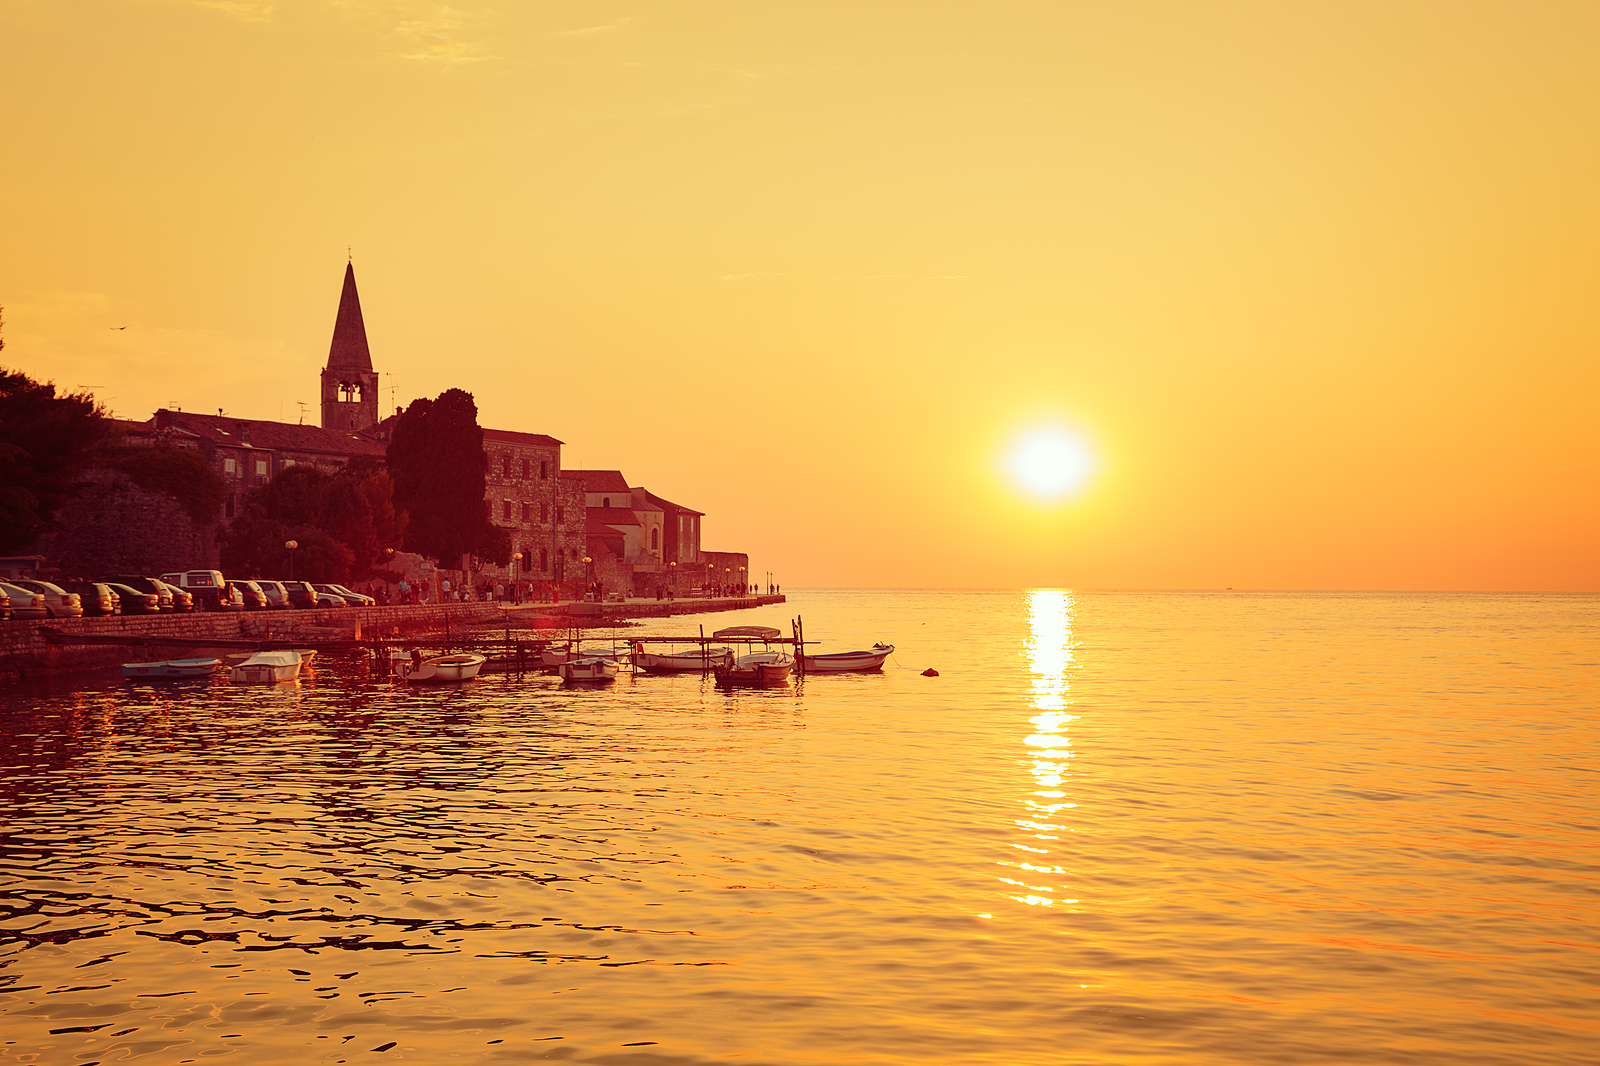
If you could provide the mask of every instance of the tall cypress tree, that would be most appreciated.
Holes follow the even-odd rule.
[[[449,389],[433,400],[417,399],[397,419],[385,457],[394,485],[394,506],[409,513],[404,546],[452,568],[461,556],[478,550],[488,539],[488,520],[485,510],[486,458],[473,395],[459,389]]]

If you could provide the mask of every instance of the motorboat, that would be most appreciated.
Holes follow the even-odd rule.
[[[155,662],[122,664],[122,671],[125,678],[132,680],[171,679],[190,679],[211,676],[222,663],[216,657]]]
[[[404,676],[409,683],[443,683],[467,681],[476,677],[487,660],[487,656],[477,653],[458,653],[429,657],[410,665]]]
[[[301,667],[301,657],[297,651],[264,651],[256,653],[234,667],[230,673],[230,679],[235,683],[273,683],[296,679]]]
[[[300,656],[303,666],[311,666],[318,653],[316,649],[295,649],[296,653]]]
[[[808,654],[802,657],[803,671],[808,674],[817,673],[865,672],[880,670],[886,658],[894,652],[894,645],[875,644],[871,650],[812,655]]]
[[[618,663],[612,659],[593,657],[576,659],[560,664],[557,669],[563,680],[569,683],[580,682],[605,682],[614,681],[618,672]]]
[[[643,643],[632,644],[631,659],[635,667],[649,673],[706,672],[733,650],[727,647],[698,648],[691,651],[666,653],[646,652]]]
[[[730,652],[725,654],[722,661],[715,666],[717,682],[724,684],[765,685],[778,685],[786,681],[794,668],[794,658],[786,652],[779,650],[765,650],[736,657]]]

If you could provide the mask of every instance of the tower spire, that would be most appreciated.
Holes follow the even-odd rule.
[[[371,371],[372,365],[352,263],[348,261],[327,364],[328,368],[344,368]]]

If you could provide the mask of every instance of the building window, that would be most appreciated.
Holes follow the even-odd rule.
[[[531,521],[532,503],[525,501],[521,503],[521,522],[526,523]]]
[[[502,476],[508,479],[511,477],[511,458],[505,455],[502,459]]]
[[[548,478],[548,465],[547,461],[540,461],[540,473],[539,475],[541,480]]]
[[[528,479],[530,475],[530,461],[524,457],[521,461],[521,475],[524,480]]]
[[[508,521],[512,519],[512,501],[508,500],[503,500],[503,520]]]
[[[263,459],[258,459],[255,461],[256,471],[256,475],[260,477],[265,477],[268,473],[268,461]]]
[[[227,495],[225,503],[225,511],[226,517],[230,518],[234,517],[235,511],[235,496],[231,493]]]
[[[652,528],[651,533],[651,549],[656,551],[659,547],[659,528]]]
[[[236,472],[236,464],[234,458],[224,458],[224,473],[228,475],[234,475]]]
[[[610,497],[603,497],[602,503],[602,507],[608,509],[611,507]],[[230,470],[231,468],[231,460],[230,462]]]
[[[564,507],[559,504],[556,508],[556,520],[558,524],[564,523]]]
[[[548,522],[548,502],[540,502],[540,515],[539,520],[541,523]]]

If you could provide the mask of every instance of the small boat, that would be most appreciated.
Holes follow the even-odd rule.
[[[711,637],[716,640],[739,639],[772,640],[781,636],[781,631],[775,628],[751,625],[744,625],[725,628],[714,632]]]
[[[563,680],[569,683],[580,682],[605,682],[614,681],[618,672],[618,664],[615,660],[596,657],[577,659],[562,664],[558,667],[558,671]]]
[[[539,654],[542,666],[554,670],[564,664],[580,660],[599,657],[617,660],[628,654],[628,649],[615,647],[608,650],[598,652],[594,650],[585,651],[575,644],[569,644],[563,647],[549,647]]]
[[[195,659],[173,660],[166,662],[167,678],[195,678],[211,676],[221,665],[221,660],[217,658],[193,658]]]
[[[411,666],[404,676],[407,681],[413,683],[443,683],[467,681],[475,678],[488,659],[485,655],[474,653],[457,653],[426,658]]]
[[[301,667],[301,657],[296,651],[266,651],[256,653],[233,668],[230,674],[231,681],[235,683],[273,683],[296,679]]]
[[[715,668],[717,681],[722,684],[767,685],[781,684],[787,680],[794,667],[794,660],[787,652],[768,650],[749,654],[735,658],[730,651]]]
[[[633,643],[631,659],[635,667],[649,673],[706,672],[733,650],[727,647],[701,648],[686,652],[660,653],[646,652],[642,643]]]
[[[318,653],[316,649],[294,649],[300,657],[303,666],[310,666]]]
[[[803,670],[807,673],[825,673],[864,672],[880,670],[886,658],[894,652],[894,645],[875,644],[871,651],[857,651],[803,656]]]
[[[145,663],[122,664],[122,670],[125,678],[133,680],[168,679],[189,679],[210,676],[221,664],[221,660],[214,658],[204,658]]]

